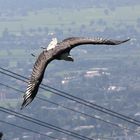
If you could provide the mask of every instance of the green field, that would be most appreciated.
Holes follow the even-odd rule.
[[[102,7],[104,8],[87,8],[76,10],[78,9],[63,9],[59,8],[55,9],[51,8],[49,9],[41,10],[35,13],[36,12],[31,12],[26,16],[19,17],[15,17],[14,16],[14,20],[12,20],[13,17],[5,17],[6,20],[5,21],[1,20],[0,23],[0,32],[2,33],[5,28],[9,28],[7,29],[12,32],[17,32],[23,30],[27,30],[31,28],[33,28],[35,29],[39,27],[47,27],[51,30],[52,28],[52,30],[58,27],[64,31],[71,27],[74,29],[76,29],[82,25],[86,25],[89,27],[91,21],[95,21],[96,22],[101,19],[102,19],[107,22],[107,26],[112,27],[113,27],[119,24],[120,23],[124,23],[127,25],[133,25],[135,26],[140,14],[139,9],[140,9],[140,5],[136,5],[138,6],[128,7],[119,7],[112,11],[108,9],[108,14],[107,16],[104,12],[108,8]],[[96,26],[96,29],[98,29],[98,23]]]

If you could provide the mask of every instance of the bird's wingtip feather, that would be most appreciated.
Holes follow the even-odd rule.
[[[24,108],[29,104],[31,103],[34,98],[33,98],[30,96],[26,98],[25,94],[23,97],[24,99],[20,109],[22,110]]]
[[[28,100],[24,100],[22,104],[20,109],[22,110],[24,108],[33,100],[30,98],[26,99]]]
[[[129,38],[123,41],[126,42],[132,39]]]
[[[116,41],[115,45],[118,45],[126,42],[130,40],[130,38],[120,41]]]

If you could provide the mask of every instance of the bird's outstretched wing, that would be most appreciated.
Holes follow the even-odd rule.
[[[30,78],[28,84],[26,92],[23,97],[24,98],[21,108],[22,109],[28,105],[28,104],[32,102],[32,101],[36,95],[38,91],[40,83],[41,83],[44,75],[45,69],[50,61],[53,60],[52,53],[52,51],[43,51],[39,56],[36,61],[34,65],[32,73]]]
[[[45,69],[47,67],[48,63],[54,59],[59,59],[62,54],[69,53],[71,49],[77,46],[86,44],[90,44],[97,45],[95,44],[108,45],[117,45],[128,41],[131,39],[121,40],[104,39],[100,38],[91,38],[75,37],[71,37],[73,38],[68,38],[59,43],[57,43],[56,47],[47,51],[47,50],[42,52],[39,56],[36,62],[35,62],[31,77],[29,81],[27,89],[25,95],[23,96],[24,100],[22,104],[21,109],[26,106],[30,103],[31,103],[34,98],[36,95],[38,91],[40,83],[41,83],[44,75]]]
[[[60,43],[64,44],[62,43],[67,44],[69,44],[69,48],[71,48],[71,49],[77,46],[82,45],[89,44],[96,45],[100,45],[98,44],[103,45],[118,45],[126,42],[130,40],[131,39],[121,40],[108,39],[98,38],[91,38],[77,37],[73,37],[65,39]]]

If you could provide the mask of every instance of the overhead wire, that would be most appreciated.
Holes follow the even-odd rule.
[[[98,105],[96,104],[81,98],[76,96],[74,96],[68,93],[57,89],[44,84],[41,84],[40,88],[42,89],[58,95],[60,96],[71,100],[84,105],[96,110],[109,115],[120,119],[128,122],[135,125],[140,126],[140,121],[132,118],[128,116],[124,115],[114,111]],[[27,83],[28,78],[16,73],[1,67],[0,68],[2,70],[4,70],[2,71],[0,71],[0,73],[1,73],[11,77],[22,81]],[[8,72],[11,73],[11,74],[5,73]],[[3,72],[4,71],[5,71],[7,72]],[[13,75],[11,75],[12,73]],[[17,76],[19,77],[16,77]],[[47,89],[48,88],[50,89]]]
[[[49,103],[53,104],[57,106],[59,106],[68,110],[78,113],[87,117],[89,117],[103,122],[109,125],[111,125],[119,128],[124,130],[128,130],[136,134],[140,134],[140,132],[138,132],[134,130],[121,125],[116,123],[105,120],[99,117],[88,114],[77,110],[73,109],[57,103],[47,99],[45,99],[41,97],[37,96],[38,99]],[[5,87],[9,88],[15,91],[22,93],[24,93],[24,91],[18,89],[8,85],[0,82],[0,86],[1,85]]]
[[[134,122],[134,124],[138,125],[139,127],[139,124]],[[48,91],[52,92],[53,91],[51,91],[47,89],[47,91]],[[15,76],[11,76],[13,77],[17,79]],[[28,81],[22,80],[23,81],[27,82]],[[105,112],[103,111],[101,110],[101,112]],[[17,78],[20,80],[22,79]],[[131,123],[133,123],[132,120]],[[4,74],[3,71],[2,73]],[[9,73],[8,75],[10,76]],[[96,110],[98,110],[97,108]],[[23,76],[22,75],[22,77],[23,77]],[[53,92],[53,93],[54,93],[55,92]],[[126,121],[127,121],[127,120],[126,119]],[[129,122],[130,122],[130,121],[129,120]]]
[[[4,107],[0,107],[0,112],[2,112],[13,115],[24,120],[28,121],[41,126],[47,128],[60,132],[67,135],[72,136],[72,137],[77,138],[81,140],[95,140],[95,138],[91,138],[84,136],[72,131],[64,129],[59,127],[46,122],[40,120],[26,115],[20,113],[6,108]],[[109,137],[105,138],[107,137],[101,137],[104,139],[109,139]],[[99,136],[98,137],[99,139]]]
[[[49,138],[57,140],[61,140],[53,136],[51,136],[47,134],[39,132],[35,130],[30,129],[25,127],[14,124],[6,121],[0,120],[1,123],[7,124],[18,128],[32,132],[46,137],[47,136]]]

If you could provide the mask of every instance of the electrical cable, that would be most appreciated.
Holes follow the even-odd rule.
[[[10,125],[18,128],[32,132],[43,136],[46,136],[52,139],[59,140],[61,140],[57,138],[43,133],[39,132],[35,130],[34,130],[24,127],[17,125],[11,123],[6,121],[0,120],[1,123],[2,121],[2,123]]]
[[[107,114],[120,119],[136,125],[139,126],[140,126],[140,121],[137,120],[122,114],[116,112],[106,108],[93,103],[78,97],[74,96],[63,91],[61,91],[57,89],[51,87],[43,84],[41,84],[40,88],[44,89],[45,90],[53,93],[65,98],[72,100],[84,105],[89,107],[91,108]],[[25,79],[29,79],[25,77],[10,71],[0,67],[0,69],[1,69],[8,72],[18,76],[20,76],[18,77],[11,75],[1,71],[0,72],[1,73],[14,78],[22,81],[27,83],[27,81],[20,78],[18,78],[21,77]],[[45,86],[49,88],[51,88],[49,89],[46,89]],[[49,90],[51,89],[52,89],[53,90]],[[56,91],[51,91],[54,90]]]
[[[0,111],[5,113],[10,114],[22,119],[33,123],[47,128],[60,132],[73,137],[83,140],[95,140],[92,138],[90,138],[79,134],[72,131],[67,130],[54,125],[48,123],[40,120],[38,119],[34,119],[36,118],[30,117],[28,116],[17,112],[6,108],[4,107],[0,107]],[[105,137],[101,137],[104,139],[109,139],[109,137],[107,138]]]
[[[125,127],[113,122],[107,121],[103,119],[89,114],[76,110],[65,106],[57,103],[49,100],[47,99],[42,98],[38,96],[37,97],[38,99],[49,103],[53,104],[57,106],[61,106],[61,107],[74,112],[78,113],[91,118],[96,119],[105,123],[113,126],[118,127],[124,130],[128,130],[135,133],[136,134],[140,134],[140,133],[132,129]],[[2,83],[0,81],[0,85],[4,86],[13,90],[16,91],[23,93],[24,93],[24,92],[20,90],[10,86]]]

